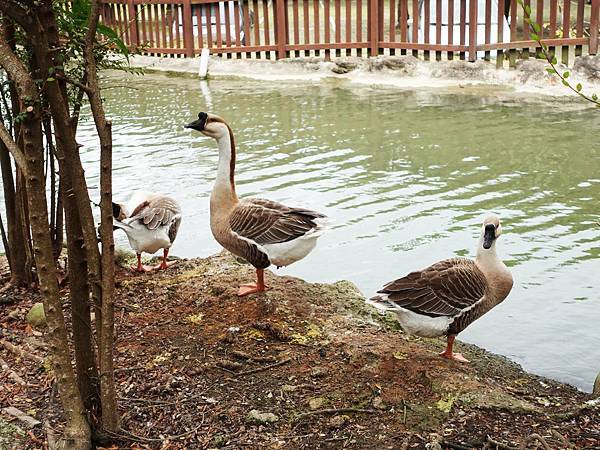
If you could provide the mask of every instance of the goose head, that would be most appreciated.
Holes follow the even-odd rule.
[[[484,220],[482,228],[481,241],[482,248],[487,250],[491,248],[494,244],[497,238],[501,235],[502,231],[500,219],[497,215],[488,215]]]
[[[204,112],[200,112],[198,115],[198,119],[186,125],[185,128],[193,129],[200,132],[206,136],[219,140],[225,136],[230,136],[230,129],[224,119],[216,115]]]

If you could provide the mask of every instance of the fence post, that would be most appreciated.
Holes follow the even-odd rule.
[[[477,41],[478,12],[477,8],[478,0],[470,0],[469,5],[469,62],[475,62],[477,58],[476,43],[477,45],[476,39]]]
[[[130,41],[129,43],[132,48],[137,48],[139,44],[139,40],[137,20],[136,10],[134,5],[133,0],[127,0],[129,21],[130,37]]]
[[[282,59],[286,57],[286,30],[287,26],[285,18],[286,14],[286,7],[285,0],[276,0],[276,33],[275,38],[277,47],[277,51],[276,55],[277,59]]]
[[[192,11],[191,4],[191,0],[183,0],[183,35],[185,51],[185,55],[188,57],[194,57],[194,45],[193,26]],[[175,14],[178,14],[177,10]]]
[[[369,11],[368,20],[370,47],[370,56],[377,56],[379,52],[379,44],[378,40],[379,36],[379,26],[380,28],[379,19],[379,0],[369,0]]]
[[[589,51],[590,55],[596,55],[598,50],[599,28],[600,4],[600,0],[592,0],[591,12],[590,23],[590,36]]]

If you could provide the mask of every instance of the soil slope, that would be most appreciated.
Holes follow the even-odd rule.
[[[119,272],[116,304],[117,336],[116,366],[122,432],[113,441],[121,448],[306,448],[351,448],[355,449],[426,448],[600,448],[599,403],[571,387],[523,372],[516,364],[473,346],[459,343],[458,348],[473,363],[465,365],[437,357],[444,341],[418,339],[402,334],[394,320],[382,316],[364,302],[364,298],[351,283],[313,284],[289,277],[279,277],[267,272],[268,292],[240,299],[236,295],[237,285],[253,278],[252,268],[223,253],[209,258],[181,261],[166,272],[136,275],[123,269]],[[61,421],[49,366],[0,347],[0,356],[12,371],[24,379],[28,385],[17,384],[6,369],[1,373],[0,404],[15,407],[42,422],[29,430],[25,424],[3,413],[0,419],[0,435],[10,433],[15,443],[0,439],[0,448],[43,448],[49,428],[60,431]],[[15,290],[3,293],[5,305],[0,315],[1,339],[37,356],[46,357],[42,334],[28,327],[24,316],[38,295]]]

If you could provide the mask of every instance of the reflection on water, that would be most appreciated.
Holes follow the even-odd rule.
[[[368,295],[393,278],[452,255],[473,255],[482,216],[491,210],[502,216],[504,234],[497,245],[514,273],[515,286],[507,301],[466,330],[460,338],[514,359],[532,371],[577,385],[588,391],[600,366],[600,299],[597,280],[600,267],[600,230],[596,225],[600,192],[600,113],[574,108],[558,110],[563,99],[548,104],[537,101],[519,102],[502,92],[448,92],[406,91],[325,83],[320,85],[242,81],[214,81],[202,84],[193,80],[146,75],[105,91],[106,104],[114,123],[115,195],[124,199],[132,189],[144,188],[175,196],[183,206],[185,219],[172,253],[187,257],[208,255],[219,250],[208,228],[208,200],[218,156],[214,141],[182,128],[203,109],[223,115],[233,127],[238,147],[238,192],[244,195],[260,195],[292,205],[307,206],[327,213],[336,220],[336,228],[321,239],[314,253],[301,262],[280,271],[314,281],[352,280]],[[97,185],[97,151],[90,120],[81,125],[81,142],[92,185]]]

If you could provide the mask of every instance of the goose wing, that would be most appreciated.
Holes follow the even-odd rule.
[[[378,293],[387,294],[387,300],[413,312],[431,317],[447,316],[451,317],[457,315],[476,304],[484,295],[488,287],[488,283],[484,275],[474,262],[465,258],[453,258],[436,263],[421,271],[413,272],[404,277],[388,283]]]
[[[242,237],[260,245],[281,243],[291,241],[307,234],[312,230],[317,229],[320,225],[314,220],[325,218],[325,215],[310,210],[298,208],[291,208],[277,202],[260,199],[248,199],[242,201],[235,207],[230,216],[229,224],[232,231]]]
[[[148,200],[144,201],[135,208],[130,217],[130,221],[138,220],[146,226],[149,230],[154,230],[161,226],[171,226],[175,224],[178,229],[179,222],[181,218],[181,209],[177,202],[169,197],[163,196],[159,196]],[[175,231],[176,236],[177,229]]]

